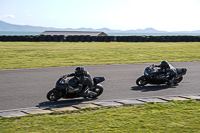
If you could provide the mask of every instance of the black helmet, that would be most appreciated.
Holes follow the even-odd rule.
[[[75,74],[78,76],[82,75],[84,72],[84,67],[77,67],[75,70]]]
[[[165,60],[166,61],[162,61],[160,67],[161,65],[161,69],[167,69],[169,67],[169,63]]]

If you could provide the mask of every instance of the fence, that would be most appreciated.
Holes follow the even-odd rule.
[[[200,36],[72,36],[54,35],[55,36],[48,35],[30,36],[10,36],[2,35],[4,36],[0,36],[0,41],[7,42],[25,41],[28,42],[200,42]]]

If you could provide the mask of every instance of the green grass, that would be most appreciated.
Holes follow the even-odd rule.
[[[51,114],[35,115],[29,115],[24,117],[4,118],[0,118],[0,132],[7,133],[48,132],[129,132],[171,132],[179,132],[200,133],[200,102],[189,100],[190,101],[178,102],[176,101],[167,103],[157,104],[151,104],[136,106],[124,106],[120,108],[115,108],[107,109],[102,107],[97,110],[90,109],[80,110],[72,114],[56,112]],[[159,62],[163,60],[167,60],[171,62],[178,61],[200,61],[200,42],[190,42],[168,43],[148,42],[132,43],[112,42],[108,43],[104,42],[98,42],[86,43],[80,42],[76,43],[62,42],[0,42],[0,69],[11,69],[32,68],[45,67],[66,66],[89,65],[114,64],[135,63],[155,62]]]
[[[71,43],[69,42],[0,42],[0,70],[5,69],[10,69],[33,68],[45,67],[68,66],[90,65],[111,64],[139,63],[152,62],[159,62],[163,60],[167,60],[171,62],[178,61],[200,61],[200,42],[179,42],[175,43],[169,42],[170,43],[148,42],[141,42],[137,43],[131,42],[132,43],[122,42],[90,42],[92,43],[84,42]]]
[[[176,101],[165,103],[160,103],[140,105],[135,106],[131,105],[118,108],[110,107],[108,110],[108,107],[101,107],[96,110],[91,109],[91,108],[79,110],[73,113],[67,113],[55,112],[51,114],[34,115],[30,115],[22,117],[4,118],[0,118],[0,132],[7,133],[23,133],[32,132],[36,133],[47,132],[53,133],[68,132],[80,133],[89,132],[93,133],[98,132],[117,132],[119,133],[124,132],[128,133],[132,132],[151,133],[163,132],[172,133],[180,133],[184,132],[191,133],[200,133],[200,102],[193,100],[188,100],[186,101]]]

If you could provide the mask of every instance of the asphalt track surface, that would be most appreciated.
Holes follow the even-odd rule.
[[[182,82],[177,86],[155,85],[148,85],[144,87],[138,87],[135,82],[137,78],[143,75],[144,68],[154,63],[128,64],[101,65],[84,66],[86,70],[88,70],[93,77],[99,77],[103,76],[106,80],[101,84],[104,86],[104,90],[103,94],[96,99],[88,99],[96,102],[99,101],[118,99],[137,98],[157,96],[171,96],[175,95],[196,94],[200,94],[200,72],[199,70],[200,66],[200,62],[196,62],[171,62],[172,65],[178,68],[186,67],[188,71],[184,77]],[[0,70],[0,110],[8,110],[12,109],[32,107],[39,106],[44,106],[53,104],[57,104],[78,102],[82,102],[84,100],[82,98],[74,99],[61,99],[57,102],[50,102],[46,99],[46,95],[48,91],[52,89],[55,85],[55,83],[60,76],[66,74],[73,72],[76,67],[74,66],[70,66],[66,67],[56,67],[46,68],[26,69]]]

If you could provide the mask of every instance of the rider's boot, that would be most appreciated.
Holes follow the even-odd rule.
[[[170,78],[167,83],[167,85],[172,85],[174,82],[174,77],[172,78]]]
[[[170,79],[167,83],[167,85],[171,85],[173,83]]]

